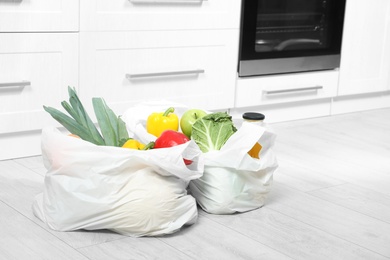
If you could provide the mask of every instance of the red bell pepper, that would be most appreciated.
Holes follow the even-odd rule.
[[[184,134],[180,132],[172,130],[165,130],[160,136],[160,137],[155,140],[154,148],[166,148],[186,143],[187,142],[191,140]],[[184,158],[184,162],[186,165],[190,165],[193,161]]]

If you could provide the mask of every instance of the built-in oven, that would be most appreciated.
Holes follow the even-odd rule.
[[[284,73],[311,71],[334,69],[339,67],[345,6],[347,0],[242,0],[242,10],[240,34],[240,43],[238,73],[240,77]]]

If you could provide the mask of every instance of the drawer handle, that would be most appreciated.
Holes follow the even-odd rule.
[[[153,3],[157,4],[172,3],[186,4],[195,3],[200,3],[200,4],[208,0],[128,0],[132,3],[138,4],[142,4],[149,3],[147,4]]]
[[[0,88],[11,88],[30,86],[31,84],[31,82],[29,81],[21,81],[19,82],[10,82],[0,83]]]
[[[158,77],[171,76],[186,75],[195,74],[197,75],[205,72],[205,70],[201,69],[198,69],[194,70],[177,71],[165,72],[148,73],[134,74],[126,74],[126,78],[130,80],[139,78],[143,78]]]
[[[299,88],[289,89],[278,90],[266,91],[265,89],[264,94],[266,95],[270,95],[281,94],[294,92],[311,91],[322,89],[323,89],[323,86],[314,86],[312,87]]]

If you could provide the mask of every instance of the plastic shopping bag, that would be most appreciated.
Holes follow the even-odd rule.
[[[143,151],[107,146],[97,146],[88,142],[62,134],[55,128],[45,128],[42,133],[42,152],[45,166],[47,170],[44,183],[44,192],[36,197],[33,206],[33,213],[54,230],[60,231],[108,229],[126,235],[135,237],[164,235],[178,231],[182,226],[193,224],[197,218],[197,208],[195,199],[186,192],[189,181],[201,177],[203,170],[203,158],[201,152],[193,141],[173,147]],[[188,158],[194,158],[190,168],[186,167],[183,161],[183,153]]]
[[[273,150],[276,135],[263,127],[249,123],[244,122],[237,132],[233,134],[219,151],[212,151],[205,153],[205,167],[203,176],[190,182],[189,186],[191,193],[196,199],[198,203],[206,212],[216,214],[231,214],[237,212],[244,212],[259,208],[264,205],[267,196],[271,188],[274,173],[278,166],[277,159]],[[261,143],[260,159],[254,159],[247,153],[256,142]]]

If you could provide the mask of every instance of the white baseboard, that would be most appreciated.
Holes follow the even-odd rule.
[[[347,113],[363,111],[384,108],[390,107],[390,90],[385,92],[381,92],[366,94],[347,96],[342,96],[333,98],[331,109],[331,114],[333,115]]]
[[[41,130],[36,130],[38,131],[22,132],[6,134],[0,134],[0,160],[4,160],[25,157],[33,156],[41,154]]]

